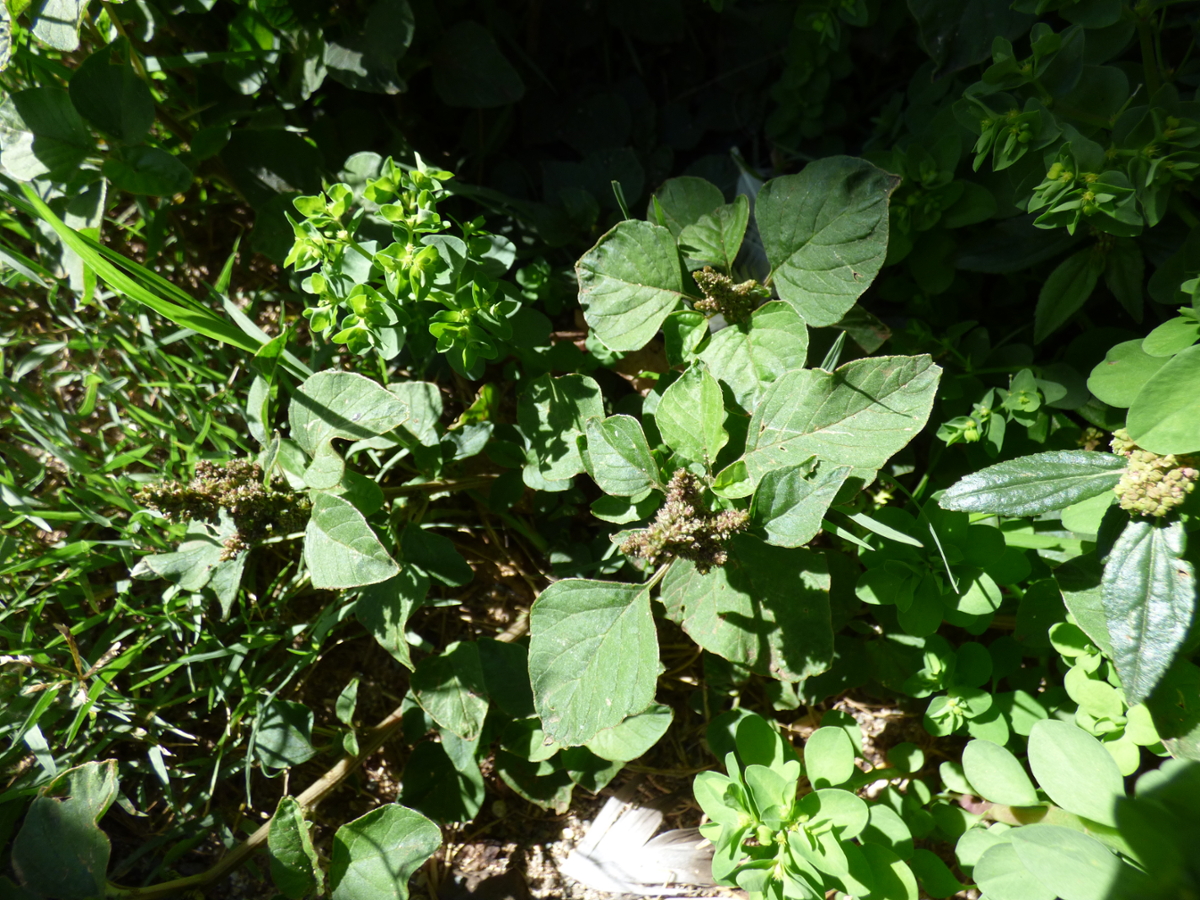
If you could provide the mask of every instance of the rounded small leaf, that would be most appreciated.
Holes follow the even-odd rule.
[[[987,740],[972,740],[963,751],[963,766],[966,777],[974,788],[987,800],[1010,806],[1033,806],[1039,802],[1033,784],[1018,760],[1005,748]]]
[[[814,788],[830,787],[842,784],[851,778],[857,770],[854,763],[855,749],[851,740],[844,729],[833,727],[822,727],[813,732],[805,744],[804,751],[804,763],[807,776]]]
[[[991,900],[1055,900],[1056,894],[1027,869],[1011,843],[1003,842],[990,847],[980,856],[973,869],[972,876],[980,889]]]

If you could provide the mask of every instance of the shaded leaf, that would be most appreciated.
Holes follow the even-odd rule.
[[[437,826],[418,813],[395,804],[387,804],[340,827],[334,836],[330,864],[330,882],[333,900],[408,900],[408,879],[441,845],[441,833]]]

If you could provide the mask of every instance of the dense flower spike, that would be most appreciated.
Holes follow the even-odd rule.
[[[1200,474],[1200,461],[1190,456],[1158,455],[1137,447],[1123,428],[1114,432],[1111,444],[1113,452],[1128,458],[1127,466],[1115,490],[1118,495],[1121,508],[1144,517],[1162,517],[1181,504],[1194,489]]]
[[[715,513],[704,510],[701,498],[704,486],[698,477],[683,469],[675,472],[668,484],[666,500],[651,526],[627,538],[620,547],[623,553],[645,559],[654,566],[662,559],[679,558],[691,560],[701,574],[706,574],[714,566],[723,566],[729,557],[723,545],[735,533],[745,529],[750,515],[746,511],[726,509]]]
[[[747,320],[760,301],[770,294],[758,282],[751,279],[736,285],[731,278],[716,271],[711,266],[707,266],[693,274],[693,278],[705,296],[703,300],[696,301],[693,305],[695,310],[709,316],[720,314],[730,323],[737,323]]]
[[[303,493],[279,488],[283,480],[276,478],[274,484],[264,484],[261,466],[249,460],[233,460],[221,466],[207,461],[197,462],[195,477],[186,485],[176,483],[147,486],[137,493],[138,500],[173,521],[193,519],[215,522],[221,509],[234,521],[237,532],[226,541],[222,558],[227,559],[274,534],[285,534],[302,529],[307,521],[310,503]]]

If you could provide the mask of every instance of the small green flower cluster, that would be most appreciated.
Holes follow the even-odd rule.
[[[726,509],[714,513],[704,509],[702,499],[704,485],[698,477],[686,470],[676,470],[667,486],[666,500],[649,527],[630,536],[621,545],[621,551],[627,555],[641,558],[656,566],[664,558],[680,558],[692,561],[701,574],[707,574],[713,566],[723,566],[729,557],[723,545],[733,534],[746,528],[750,514],[743,510]]]
[[[1118,495],[1121,508],[1141,516],[1162,517],[1181,504],[1194,489],[1200,474],[1200,461],[1188,456],[1167,455],[1163,456],[1138,448],[1124,429],[1117,429],[1111,443],[1112,451],[1127,458],[1126,468],[1115,490]]]
[[[161,513],[170,521],[202,520],[216,523],[223,509],[232,520],[238,530],[226,541],[222,559],[229,559],[267,537],[301,530],[307,521],[310,504],[305,494],[265,483],[261,467],[250,460],[233,460],[222,466],[206,461],[197,462],[195,477],[187,484],[172,483],[152,485],[142,488],[135,497],[139,502]]]
[[[756,281],[751,279],[736,285],[729,276],[719,273],[708,265],[693,274],[694,280],[704,294],[704,299],[694,302],[693,308],[707,316],[720,314],[730,323],[739,323],[747,320],[759,302],[769,296],[769,291]]]
[[[401,353],[414,323],[425,322],[437,348],[460,374],[473,379],[482,376],[484,361],[499,358],[501,343],[512,337],[510,319],[520,306],[518,290],[499,281],[515,259],[515,246],[505,238],[486,232],[482,218],[455,224],[438,212],[438,203],[447,195],[443,182],[453,177],[450,172],[426,166],[417,156],[415,168],[402,167],[389,158],[382,162],[378,178],[367,181],[359,198],[348,184],[334,184],[320,195],[296,197],[292,204],[303,220],[290,219],[295,241],[284,263],[299,272],[314,270],[302,280],[301,288],[317,300],[303,314],[312,330],[360,355],[373,350],[388,361]],[[392,242],[378,240],[390,231]],[[456,224],[457,234],[446,233]]]

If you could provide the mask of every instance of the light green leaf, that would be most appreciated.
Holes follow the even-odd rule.
[[[476,741],[480,735],[489,705],[488,695],[478,648],[474,642],[453,642],[440,654],[427,657],[419,662],[411,678],[411,686],[418,703],[441,727],[450,731],[467,741]]]
[[[1129,411],[1126,427],[1132,439],[1142,448],[1161,455],[1189,453],[1200,449],[1200,346],[1192,346],[1180,352],[1153,374],[1138,393]]]
[[[298,900],[314,893],[321,894],[323,886],[323,874],[302,807],[292,796],[284,796],[280,800],[269,825],[268,842],[271,877],[277,889],[291,900]]]
[[[437,826],[420,814],[396,804],[387,804],[339,828],[334,837],[330,865],[330,882],[333,900],[408,900],[408,879],[441,845],[441,834]]]
[[[1104,268],[1104,256],[1093,247],[1088,247],[1073,254],[1058,265],[1045,282],[1039,295],[1034,321],[1034,342],[1039,343],[1063,326],[1083,305],[1091,295]]]
[[[827,670],[833,658],[833,644],[828,591],[831,582],[824,556],[807,550],[774,547],[747,535],[735,535],[728,544],[729,562],[701,576],[691,562],[675,561],[665,578],[661,593],[669,617],[680,625],[703,648],[761,674],[785,681],[797,681]]]
[[[802,317],[788,304],[777,301],[766,304],[753,312],[749,322],[726,327],[716,333],[700,355],[714,377],[728,385],[738,403],[747,411],[753,410],[766,387],[788,371],[804,368],[808,346],[808,330]]]
[[[919,892],[916,880],[908,866],[896,853],[884,846],[874,843],[863,844],[862,850],[869,863],[874,883],[874,890],[867,896],[881,900],[918,900]]]
[[[1116,884],[1123,866],[1115,854],[1097,839],[1070,828],[1044,824],[1033,824],[1009,832],[1016,855],[1033,876],[1054,895],[1065,900],[1104,900],[1108,897],[1110,888]]]
[[[331,446],[334,438],[361,440],[380,435],[408,422],[411,414],[408,406],[402,399],[367,377],[351,372],[328,370],[311,375],[293,394],[289,409],[291,436],[314,461],[305,477],[308,487],[330,490],[340,482],[344,465]]]
[[[684,228],[697,222],[704,216],[713,212],[725,203],[724,195],[720,189],[705,179],[693,176],[682,176],[667,180],[655,193],[649,207],[648,219],[657,224],[655,200],[664,220],[658,224],[666,226],[674,237],[678,237]]]
[[[665,443],[687,461],[700,463],[709,469],[729,437],[724,427],[725,411],[722,392],[719,384],[701,363],[694,363],[689,369],[666,389],[654,413],[656,423]]]
[[[411,671],[414,667],[411,659],[405,625],[412,612],[422,604],[430,585],[428,577],[407,565],[394,578],[364,587],[354,605],[354,613],[360,624],[372,634],[378,643],[400,663]]]
[[[1117,485],[1125,465],[1125,458],[1114,454],[1080,450],[1076,451],[1049,451],[1002,462],[966,476],[946,490],[938,502],[943,509],[1017,516],[1036,515],[1063,508],[1111,490]]]
[[[1164,524],[1134,519],[1126,525],[1109,555],[1102,581],[1102,602],[1114,659],[1128,702],[1135,705],[1148,697],[1171,665],[1177,652],[1187,638],[1195,614],[1196,584],[1192,565],[1183,558],[1187,540],[1182,521]]]
[[[570,579],[554,583],[541,594],[530,611],[529,670],[538,714],[549,737],[571,747],[591,740],[597,733],[645,710],[653,700],[659,666],[657,636],[651,613],[649,592],[637,585]]]
[[[667,315],[677,306],[684,295],[681,263],[672,233],[665,228],[635,220],[624,220],[607,233],[577,262],[576,271],[579,283],[579,300],[587,322],[605,346],[617,351],[639,350],[654,337]]]
[[[805,743],[803,758],[805,773],[814,789],[829,788],[845,783],[858,771],[855,765],[855,748],[849,736],[843,728],[826,726],[816,729]]]
[[[661,739],[671,724],[673,717],[671,708],[657,703],[645,712],[627,718],[615,726],[601,730],[584,745],[602,759],[620,762],[629,762],[643,755]]]
[[[304,557],[314,587],[318,589],[343,589],[378,583],[397,575],[400,570],[363,516],[352,504],[335,495],[320,493],[314,496],[311,517],[305,532]]]
[[[1030,766],[1039,785],[1056,804],[1067,811],[1106,825],[1116,826],[1115,812],[1118,798],[1124,796],[1123,778],[1113,758],[1099,741],[1073,724],[1052,719],[1046,719],[1035,723],[1030,732],[1028,751]]]
[[[972,871],[972,876],[980,889],[991,900],[1056,900],[1057,894],[1048,888],[1025,867],[1012,843],[1007,841],[989,846],[979,858]]]
[[[627,415],[617,415],[602,419],[596,418],[588,420],[586,428],[587,442],[586,464],[588,473],[606,494],[622,497],[634,497],[652,487],[661,487],[659,473],[641,426],[637,420]]]
[[[751,510],[751,524],[766,531],[768,543],[782,547],[800,547],[812,540],[821,529],[821,522],[834,498],[851,472],[848,466],[835,467],[822,462],[815,473],[803,466],[774,470],[764,475],[755,492]]]
[[[732,204],[721,206],[684,228],[678,235],[679,248],[685,257],[730,272],[742,243],[749,219],[749,202],[746,196],[738,195]]]
[[[1107,351],[1104,361],[1096,365],[1090,374],[1087,383],[1088,389],[1101,401],[1115,407],[1130,408],[1145,383],[1166,363],[1167,359],[1149,355],[1143,350],[1141,341],[1134,340],[1117,344]]]
[[[530,449],[537,462],[537,470],[544,480],[557,481],[569,479],[585,470],[584,461],[577,445],[577,438],[584,433],[589,419],[604,416],[602,396],[598,384],[588,376],[575,374],[554,378],[547,373],[532,381],[518,399],[517,417]]]
[[[992,802],[1012,806],[1033,806],[1039,802],[1034,786],[1018,760],[1004,747],[987,740],[973,740],[964,748],[962,762],[965,776],[982,797]]]
[[[771,278],[781,299],[793,305],[809,324],[819,327],[836,324],[872,282],[883,264],[888,241],[888,199],[901,180],[865,161],[837,155],[812,162],[800,173],[770,180],[760,189],[755,206],[755,219],[772,269]]]
[[[1193,318],[1185,316],[1178,316],[1163,323],[1152,330],[1142,342],[1142,350],[1151,356],[1168,358],[1173,356],[1200,340],[1200,322]]]
[[[751,419],[745,461],[749,477],[755,485],[768,471],[798,464],[814,455],[835,465],[850,465],[869,477],[918,433],[928,420],[941,369],[926,355],[914,357],[880,357],[855,360],[830,373],[820,370],[800,370],[787,373],[769,387]]]

